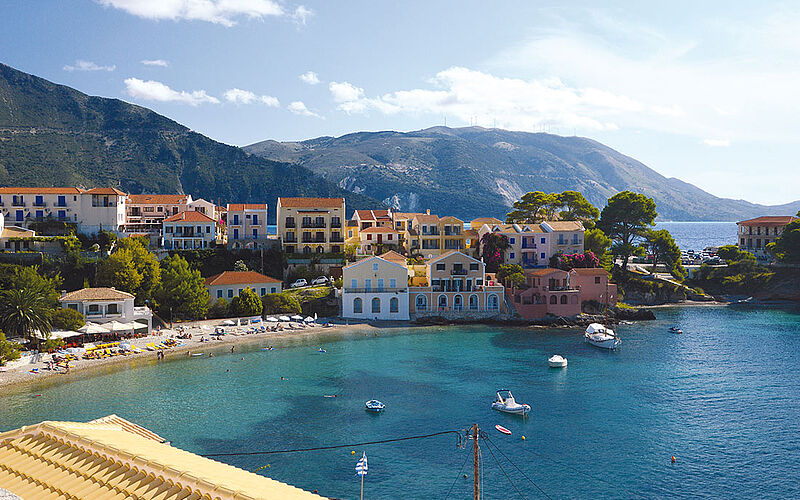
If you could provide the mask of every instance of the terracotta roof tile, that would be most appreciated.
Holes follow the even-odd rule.
[[[76,194],[80,194],[82,190],[75,187],[0,187],[0,194]]]
[[[257,210],[262,210],[266,211],[268,208],[267,204],[260,204],[254,203],[246,204],[248,203],[240,204],[228,204],[226,209],[230,212],[231,211]]]
[[[202,213],[194,210],[190,210],[188,211],[184,211],[164,219],[164,222],[215,222],[214,220]]]
[[[605,268],[574,268],[569,272],[574,272],[580,275],[609,275]]]
[[[370,227],[365,229],[359,230],[360,234],[369,233],[398,233],[400,232],[392,228],[386,227]]]
[[[440,219],[437,215],[421,214],[417,214],[413,217],[417,219],[418,223],[427,224],[438,224]]]
[[[736,224],[750,226],[782,226],[790,223],[796,220],[800,220],[796,217],[792,216],[763,216],[752,219],[739,222]]]
[[[388,251],[378,256],[390,262],[395,262],[400,263],[406,265],[407,261],[406,257],[393,250]]]
[[[494,217],[480,217],[471,221],[471,227],[476,229],[481,227],[485,224],[493,225],[494,224],[499,224],[504,222]]]
[[[340,208],[345,202],[345,198],[314,198],[292,197],[285,198],[283,197],[279,197],[278,202],[281,207],[302,208],[314,208],[318,207],[331,208]]]
[[[267,283],[281,283],[281,281],[254,271],[226,271],[210,277],[205,280],[206,286],[231,285],[241,285]]]
[[[134,204],[184,204],[188,203],[189,195],[179,194],[129,194],[128,197],[129,203]]]
[[[554,273],[565,273],[567,272],[560,269],[552,268],[542,268],[540,269],[525,270],[525,274],[533,276],[543,276],[548,275]]]
[[[84,192],[87,194],[104,195],[128,196],[127,194],[115,188],[94,188]]]
[[[545,221],[540,225],[543,227],[548,227],[555,231],[583,231],[584,227],[580,221]]]
[[[60,297],[60,301],[85,300],[122,300],[136,298],[132,294],[111,288],[105,287],[95,287],[93,288],[86,288],[67,293]]]

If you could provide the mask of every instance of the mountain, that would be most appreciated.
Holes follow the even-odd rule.
[[[429,208],[435,213],[455,215],[466,220],[481,216],[504,217],[512,203],[527,191],[559,192],[572,189],[581,192],[596,206],[603,207],[609,197],[624,189],[640,192],[656,199],[661,220],[689,221],[704,220],[734,221],[767,214],[795,214],[800,207],[800,201],[780,206],[763,206],[740,200],[718,198],[692,185],[674,178],[666,178],[640,162],[591,139],[473,127],[459,128],[434,127],[414,132],[360,132],[337,137],[323,137],[297,142],[263,141],[243,148],[256,155],[279,161],[293,162],[308,168],[343,188],[375,198],[401,211],[417,211]]]
[[[346,197],[348,208],[374,208],[384,206],[375,200],[343,189],[301,166],[274,161],[247,154],[239,148],[216,142],[148,109],[119,100],[89,96],[69,87],[63,86],[0,64],[0,186],[114,186],[130,193],[184,193],[216,202],[269,202],[271,220],[275,219],[275,206],[278,196],[295,196]]]

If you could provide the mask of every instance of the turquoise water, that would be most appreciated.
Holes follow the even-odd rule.
[[[683,250],[691,250],[700,251],[709,246],[721,246],[737,243],[737,226],[735,222],[657,222],[655,226],[656,230],[666,229],[670,232],[679,247]]]
[[[659,321],[620,326],[623,344],[619,352],[606,352],[584,344],[578,331],[491,328],[484,326],[386,330],[377,337],[358,334],[341,341],[285,341],[273,351],[238,349],[236,355],[220,352],[217,356],[154,362],[139,360],[137,369],[117,371],[56,386],[32,388],[0,398],[0,431],[47,419],[88,420],[114,412],[150,428],[180,447],[199,453],[281,449],[358,442],[464,428],[476,422],[519,468],[552,498],[799,498],[800,490],[800,312],[729,307],[658,308]],[[270,463],[265,475],[336,498],[357,498],[359,484],[352,467],[365,448],[371,465],[366,481],[366,498],[443,498],[454,483],[451,498],[469,498],[472,481],[457,474],[472,450],[457,449],[452,435],[429,439],[355,448],[356,458],[350,449],[266,456],[228,457],[223,460],[250,470]],[[526,420],[489,410],[495,389],[506,387],[534,408]],[[487,498],[511,498],[517,495],[484,447],[484,485]],[[544,498],[510,463],[498,455],[503,467],[526,498]],[[363,409],[364,400],[378,397],[388,405],[384,415],[367,414]],[[570,366],[564,370],[548,369],[546,359],[555,352],[567,356]],[[514,431],[509,438],[492,429],[498,423]],[[665,332],[675,323],[685,330],[683,336]],[[316,353],[322,342],[328,354]]]

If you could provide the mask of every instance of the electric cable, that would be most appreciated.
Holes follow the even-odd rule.
[[[445,500],[447,500],[447,499],[452,491],[456,483],[461,476],[463,470],[470,457],[471,456],[467,453],[464,461],[456,477],[448,491],[445,497]]]
[[[496,443],[494,443],[488,436],[483,439],[495,447],[500,454],[513,466],[519,471],[522,476],[530,482],[542,495],[550,500],[553,499],[540,487],[523,471],[507,456],[503,452]]]
[[[526,498],[522,493],[517,487],[506,471],[505,471],[486,440],[486,438],[482,436],[485,442],[487,442],[487,446],[486,447],[502,472],[508,480],[511,485],[523,500]]]

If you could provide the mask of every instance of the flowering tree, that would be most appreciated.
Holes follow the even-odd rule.
[[[481,254],[486,265],[487,272],[496,272],[499,266],[504,260],[503,252],[507,249],[511,247],[506,236],[500,234],[488,232],[482,237],[480,242]]]
[[[587,251],[582,254],[562,254],[560,253],[553,256],[550,261],[550,267],[552,267],[568,271],[574,268],[595,268],[600,267],[600,261],[592,251]]]

